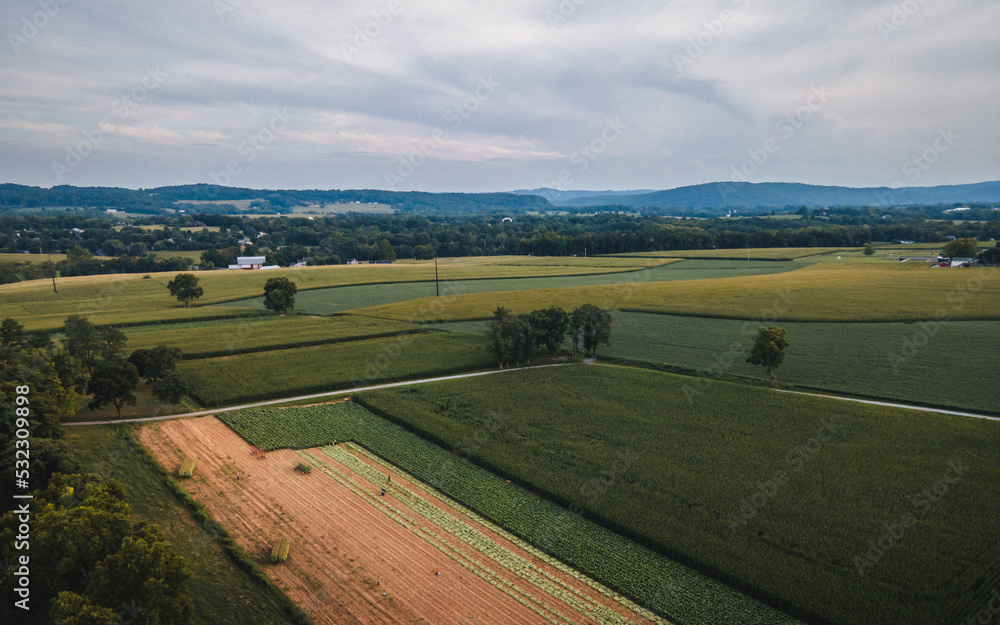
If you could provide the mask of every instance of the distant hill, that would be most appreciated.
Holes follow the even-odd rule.
[[[765,183],[725,182],[701,184],[654,192],[638,191],[623,191],[608,193],[580,191],[558,191],[550,189],[538,189],[530,192],[546,198],[554,205],[564,207],[578,207],[616,205],[639,208],[710,208],[715,207],[756,209],[770,209],[806,206],[811,207],[853,206],[890,206],[910,204],[936,204],[982,202],[1000,202],[1000,181],[973,184],[926,187],[909,187],[892,189],[887,187],[861,188],[810,185],[797,183]],[[521,190],[512,193],[527,193]]]
[[[235,204],[251,200],[255,202],[254,212],[281,212],[300,205],[323,203],[348,203],[353,202],[386,204],[403,211],[461,214],[500,211],[517,213],[551,210],[554,206],[540,196],[509,193],[447,193],[399,192],[379,190],[271,190],[236,188],[205,184],[186,185],[134,190],[122,188],[58,186],[49,189],[7,183],[0,185],[0,209],[29,209],[33,207],[114,208],[132,212],[155,214],[187,202],[210,202],[216,205],[198,204],[199,211],[225,210],[236,211]],[[228,208],[218,205],[223,203],[234,203]]]
[[[533,195],[542,197],[554,204],[563,205],[569,205],[572,201],[595,197],[600,197],[606,200],[610,198],[616,198],[620,196],[624,196],[639,195],[653,193],[654,190],[603,191],[594,191],[576,190],[562,191],[550,188],[540,188],[531,190],[519,190],[511,191],[511,193],[519,195]],[[608,201],[601,204],[614,204],[614,201]]]

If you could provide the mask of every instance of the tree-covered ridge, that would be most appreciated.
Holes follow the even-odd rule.
[[[552,210],[552,205],[542,197],[520,195],[509,193],[445,193],[403,192],[376,190],[270,190],[235,188],[204,184],[187,185],[135,190],[121,188],[58,186],[48,189],[12,184],[0,184],[0,208],[62,207],[85,208],[110,208],[139,213],[159,213],[185,202],[234,202],[244,200],[256,200],[258,212],[279,212],[299,205],[361,202],[387,204],[401,211],[435,212],[456,214],[502,210],[518,213],[531,210]],[[215,209],[225,213],[227,207],[223,206]],[[229,204],[228,209],[235,212],[235,206]],[[204,206],[199,206],[199,210],[210,210]]]

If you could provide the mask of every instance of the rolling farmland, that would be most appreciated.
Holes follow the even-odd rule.
[[[676,262],[625,273],[610,273],[570,276],[450,280],[443,272],[440,287],[442,297],[424,301],[423,306],[440,306],[449,302],[453,296],[485,293],[494,293],[545,288],[560,288],[611,285],[631,285],[641,282],[712,279],[722,277],[751,276],[795,270],[795,265],[767,262],[697,261]],[[436,291],[434,282],[415,282],[402,284],[374,284],[311,290],[297,295],[297,309],[315,314],[329,314],[361,308],[407,301],[434,296]],[[262,298],[232,301],[228,305],[263,309]],[[562,266],[557,259],[543,259],[554,267]],[[619,259],[586,259],[593,262],[623,260]],[[583,259],[563,259],[575,261]]]
[[[481,336],[470,334],[452,334],[434,331],[388,338],[362,340],[295,349],[286,349],[226,357],[184,361],[177,370],[191,385],[191,395],[204,406],[218,406],[256,400],[263,400],[423,376],[429,376],[488,367],[494,362]]]
[[[671,561],[655,554],[562,508],[512,486],[488,472],[467,463],[442,448],[421,439],[351,403],[300,408],[251,409],[220,414],[221,419],[248,442],[264,449],[302,448],[334,441],[353,441],[389,463],[433,487],[547,553],[674,621],[684,623],[791,623],[795,621]],[[314,453],[305,456],[322,469]],[[668,598],[664,593],[664,588],[672,589]],[[462,448],[453,448],[462,455]]]
[[[1000,269],[987,267],[964,270],[935,269],[908,263],[817,263],[782,273],[759,276],[647,283],[623,282],[613,285],[462,295],[453,295],[443,306],[430,307],[427,298],[391,305],[373,307],[354,311],[359,314],[410,321],[452,321],[488,318],[499,305],[523,312],[555,304],[569,310],[588,302],[609,309],[739,319],[761,319],[785,321],[913,321],[934,319],[971,320],[1000,319]]]
[[[53,292],[51,280],[36,280],[0,286],[0,317],[14,317],[29,330],[59,328],[68,315],[80,313],[100,325],[204,319],[244,315],[251,311],[212,305],[262,295],[264,282],[270,277],[287,277],[297,284],[299,291],[345,285],[430,281],[434,279],[433,262],[422,261],[387,265],[323,266],[272,270],[264,273],[252,271],[208,271],[196,273],[206,294],[187,309],[169,294],[166,285],[176,274],[170,273],[100,275],[57,279],[58,294]],[[623,262],[606,259],[580,259],[570,267],[563,263],[548,264],[545,258],[497,257],[465,258],[439,262],[441,276],[450,280],[485,278],[613,273],[662,265],[665,261],[657,259],[635,259]]]
[[[610,625],[661,623],[665,621],[528,546],[401,472],[352,446],[270,452],[262,460],[252,456],[246,443],[213,416],[144,427],[139,435],[159,461],[170,468],[182,450],[207,467],[185,485],[193,497],[221,519],[227,531],[301,607],[316,623],[441,623],[492,622],[565,625],[586,622]],[[285,563],[269,564],[276,537],[287,538],[291,546]],[[304,461],[314,468],[307,476],[293,470],[293,466]]]
[[[1000,582],[1000,550],[994,540],[1000,521],[989,511],[1000,496],[1000,474],[992,459],[1000,438],[996,423],[782,394],[719,381],[703,389],[691,378],[624,368],[581,365],[523,372],[473,381],[465,380],[363,393],[357,401],[449,448],[465,449],[478,464],[563,504],[583,506],[584,514],[787,610],[809,622],[884,623],[940,622],[948,615],[973,608],[976,593]],[[918,525],[883,555],[869,554],[869,541],[876,541],[905,514],[913,515]],[[947,504],[929,506],[929,499],[912,497],[946,478],[956,480],[947,492]],[[949,472],[953,466],[969,467],[961,477]]]
[[[287,316],[263,316],[203,322],[131,327],[126,329],[129,350],[148,349],[161,345],[181,348],[186,358],[221,356],[273,349],[294,347],[389,336],[421,331],[421,327],[394,321],[355,316],[313,317],[291,315]]]
[[[1000,321],[953,321],[945,323],[784,323],[790,344],[778,373],[779,383],[870,397],[986,412],[997,412],[1000,401],[1000,376],[992,364],[1000,348]],[[746,362],[753,332],[766,322],[629,312],[615,312],[611,344],[600,348],[599,355],[637,364],[710,377],[726,376],[765,379],[767,372]],[[431,325],[439,329],[485,333],[484,321],[467,321]],[[944,372],[966,368],[977,373],[973,376],[948,376]]]

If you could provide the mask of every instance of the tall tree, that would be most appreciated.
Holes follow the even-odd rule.
[[[556,307],[532,311],[528,316],[528,320],[535,333],[535,337],[538,345],[545,345],[550,355],[555,355],[564,341],[569,322],[569,316],[562,308]]]
[[[133,606],[144,622],[159,625],[182,625],[190,622],[192,607],[184,592],[184,585],[190,577],[186,559],[175,554],[158,526],[136,525],[129,536],[124,538],[118,551],[96,563],[87,586],[87,594],[95,599],[100,605],[120,605]]]
[[[942,255],[947,258],[974,258],[978,255],[979,241],[975,238],[956,238],[945,245]]]
[[[5,318],[0,324],[0,345],[7,346],[20,346],[25,342],[24,327],[13,318]]]
[[[153,385],[153,396],[159,401],[165,403],[170,403],[175,409],[177,405],[189,390],[189,386],[181,376],[174,372],[172,372],[155,381]]]
[[[598,345],[602,343],[610,344],[611,324],[612,320],[609,312],[591,304],[585,304],[573,311],[570,321],[570,330],[575,352],[579,339],[582,339],[585,356],[591,357],[595,356]]]
[[[53,601],[49,617],[52,625],[122,625],[118,614],[115,610],[94,604],[89,598],[70,591],[61,591]]]
[[[174,372],[177,364],[181,358],[181,349],[176,347],[168,347],[164,345],[160,345],[150,350],[146,356],[145,366],[140,373],[144,372],[143,376],[151,383],[154,383],[160,379]]]
[[[202,297],[203,293],[203,288],[198,286],[199,278],[193,274],[185,273],[175,275],[174,279],[168,282],[167,286],[171,295],[177,298],[177,300],[184,303],[186,308],[190,308],[190,300]]]
[[[92,411],[110,404],[115,406],[119,419],[121,416],[121,408],[125,405],[135,405],[136,398],[133,392],[139,384],[139,373],[134,365],[123,359],[114,359],[105,361],[98,361],[87,387],[87,392],[93,396],[88,406]]]
[[[785,337],[786,329],[775,326],[760,327],[757,334],[754,338],[750,353],[746,361],[751,364],[766,367],[772,388],[776,385],[776,370],[785,359],[785,349],[789,344]]]
[[[294,308],[294,297],[298,290],[296,284],[284,277],[271,278],[266,281],[264,288],[264,306],[278,314],[282,314]]]
[[[383,238],[378,245],[378,259],[383,260],[396,261],[396,252],[388,239]]]
[[[100,337],[101,343],[99,354],[102,359],[109,360],[122,357],[127,341],[127,337],[124,332],[114,327],[108,326],[98,328],[98,333]]]
[[[61,331],[65,335],[64,346],[70,354],[80,360],[89,371],[93,371],[94,362],[102,346],[102,337],[97,328],[87,319],[78,315],[71,315],[65,321]]]

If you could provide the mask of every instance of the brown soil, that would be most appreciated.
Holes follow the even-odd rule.
[[[140,429],[140,438],[167,469],[175,473],[184,457],[196,459],[195,476],[180,482],[316,623],[493,623],[650,623],[647,618],[507,540],[456,505],[433,496],[419,484],[357,451],[339,448],[366,463],[354,470],[316,449],[305,451],[324,464],[303,475],[293,469],[307,458],[288,450],[269,452],[264,460],[252,456],[249,445],[213,416],[152,424]],[[525,561],[519,575],[504,567],[485,551],[460,540],[446,528],[458,519],[507,553]],[[275,565],[268,562],[273,541],[282,536],[290,538],[291,548],[287,562]],[[434,510],[447,513],[444,521],[432,522],[414,501],[429,502]]]

